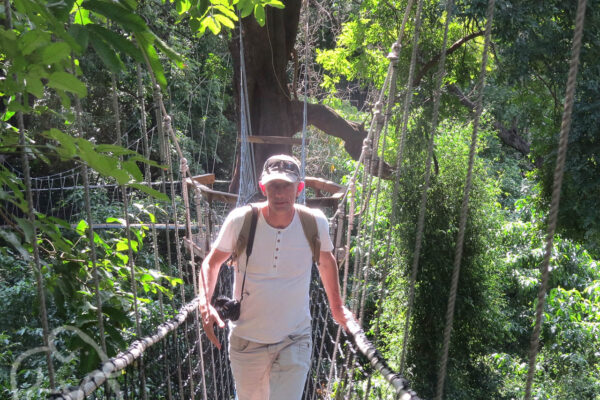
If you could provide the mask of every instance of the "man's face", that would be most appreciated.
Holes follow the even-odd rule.
[[[292,183],[281,180],[274,180],[265,184],[265,193],[269,206],[276,211],[288,211],[293,209],[298,192],[298,183]]]

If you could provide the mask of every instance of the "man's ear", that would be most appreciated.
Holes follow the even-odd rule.
[[[297,194],[300,194],[302,190],[303,190],[305,186],[305,182],[303,181],[302,181],[298,183],[297,192]]]
[[[264,184],[260,182],[259,181],[259,186],[261,190],[263,195],[266,196],[266,188]]]

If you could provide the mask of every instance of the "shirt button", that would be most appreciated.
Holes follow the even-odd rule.
[[[278,259],[278,257],[276,256],[273,258]]]
[[[276,252],[277,251],[280,249],[276,248]]]
[[[276,265],[273,265],[273,268],[276,268]]]

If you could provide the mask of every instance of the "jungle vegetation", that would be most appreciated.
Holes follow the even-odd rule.
[[[146,230],[108,230],[88,238],[84,193],[80,190],[31,204],[24,176],[45,177],[78,168],[89,168],[96,184],[122,185],[138,193],[125,211],[137,222],[156,220],[173,210],[167,191],[142,184],[168,180],[165,155],[177,151],[157,139],[142,150],[140,99],[145,99],[148,129],[160,129],[163,120],[153,104],[162,96],[174,130],[193,174],[213,173],[233,191],[239,178],[240,82],[239,24],[243,27],[252,131],[258,136],[297,136],[302,129],[303,103],[307,98],[309,133],[307,174],[345,184],[356,165],[388,66],[387,54],[399,35],[407,0],[283,0],[64,0],[5,0],[0,6],[0,303],[0,398],[11,398],[10,368],[22,353],[45,343],[40,303],[44,299],[49,327],[72,324],[99,341],[94,287],[100,290],[108,355],[114,355],[137,336],[132,292],[139,294],[142,331],[156,325],[160,305],[171,316],[179,304],[169,301],[177,291],[191,292],[190,278],[178,275],[162,237],[158,259]],[[497,0],[493,22],[484,100],[445,390],[447,399],[522,399],[544,246],[576,11],[576,2]],[[487,0],[455,0],[450,24],[432,173],[410,330],[404,331],[408,288],[431,124],[435,84],[443,37],[445,2],[424,0],[404,151],[400,169],[396,165],[415,31],[414,7],[406,27],[398,67],[397,95],[387,130],[379,216],[374,222],[375,250],[371,257],[364,326],[392,367],[399,369],[404,344],[407,350],[404,374],[421,398],[433,398],[475,107],[476,84],[480,71]],[[535,399],[600,399],[600,62],[600,0],[588,0],[568,150],[534,385]],[[97,366],[99,359],[82,341],[65,340],[63,345],[80,357],[57,368],[57,379],[73,382]],[[94,192],[90,212],[95,221],[114,222],[123,219],[123,203],[109,190]],[[40,355],[18,374],[20,388],[32,399],[43,394],[35,384],[38,367],[45,370],[46,360]],[[271,152],[299,152],[299,148],[285,145],[257,149],[254,160],[258,166]],[[89,264],[93,246],[101,272],[96,283]],[[391,265],[382,265],[390,231],[394,255]],[[377,388],[386,382],[375,382],[371,396],[378,399]],[[128,264],[133,256],[136,271],[131,278]],[[384,277],[386,285],[383,298],[378,283]],[[51,384],[43,374],[42,389]]]

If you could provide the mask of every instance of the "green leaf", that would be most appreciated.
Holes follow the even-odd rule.
[[[229,7],[221,5],[216,5],[214,8],[228,18],[233,21],[238,21],[238,17],[237,16],[231,7]]]
[[[81,1],[79,0],[73,5],[73,7],[70,13],[74,15],[74,24],[83,25],[84,25],[88,24],[92,22],[89,17],[89,10],[85,9],[86,8],[81,7]]]
[[[62,149],[60,154],[65,158],[70,158],[74,157],[77,153],[77,148],[75,144],[75,139],[69,135],[55,128],[50,129],[50,130],[43,132],[43,135],[48,138],[56,141],[60,144]]]
[[[254,15],[257,22],[261,27],[264,27],[266,19],[265,14],[264,6],[260,4],[256,4],[254,8]]]
[[[11,119],[15,114],[15,112],[13,111],[7,111],[3,114],[2,119],[3,121],[7,121]]]
[[[0,237],[18,251],[22,258],[29,261],[30,253],[23,246],[19,238],[15,233],[11,231],[7,231],[3,229],[0,229]]]
[[[142,184],[136,183],[131,183],[129,186],[133,188],[137,189],[145,193],[150,195],[159,200],[164,201],[169,201],[169,197],[165,194],[150,187]]]
[[[86,231],[89,227],[88,223],[84,220],[80,220],[75,229],[80,235],[84,235]]]
[[[69,29],[69,34],[74,37],[74,38],[81,47],[82,49],[86,49],[88,46],[89,38],[89,34],[86,28],[81,25],[73,24]]]
[[[191,8],[191,4],[189,0],[175,0],[177,12],[180,14],[184,14],[185,13]]]
[[[90,37],[90,41],[93,47],[98,55],[111,72],[117,73],[125,68],[123,63],[119,57],[110,47],[108,43],[104,41],[101,37],[93,35]]]
[[[219,34],[221,27],[220,23],[216,22],[214,18],[210,16],[207,16],[206,18],[202,20],[202,24],[204,27],[209,29],[215,35]]]
[[[167,83],[163,68],[155,48],[152,44],[154,36],[146,34],[141,34],[136,36],[136,40],[137,40],[143,52],[145,53],[153,73],[157,82],[162,89],[166,89]]]
[[[143,181],[144,177],[140,170],[135,161],[129,160],[122,162],[122,164],[123,168],[137,181]]]
[[[190,29],[194,32],[198,31],[200,28],[200,21],[196,18],[190,18],[189,23]]]
[[[88,0],[83,3],[83,7],[96,12],[106,17],[119,24],[124,30],[131,32],[143,32],[149,30],[143,19],[132,11],[118,4],[119,3],[97,0]]]
[[[232,20],[221,14],[216,14],[215,17],[215,19],[223,25],[230,29],[234,29],[234,24]]]
[[[283,3],[281,1],[277,0],[268,0],[263,3],[266,5],[267,5],[280,9],[284,9],[285,7]]]
[[[55,42],[45,47],[42,53],[43,61],[44,64],[54,64],[58,62],[69,58],[70,51],[70,47],[64,42]]]
[[[209,0],[200,0],[198,4],[198,8],[199,16],[202,17],[206,12],[208,8],[209,4]]]
[[[40,100],[44,95],[44,87],[39,76],[35,74],[28,74],[26,78],[26,83],[25,85],[27,92],[32,94]]]
[[[120,252],[126,251],[130,248],[129,247],[126,241],[122,240],[124,241],[119,241],[116,246],[116,250]]]
[[[153,34],[154,36],[154,43],[158,49],[164,53],[170,59],[180,68],[184,68],[185,66],[183,57],[169,46],[157,36]]]
[[[37,49],[44,46],[48,43],[50,43],[51,37],[49,33],[36,29],[25,32],[19,37],[18,42],[20,48],[23,55],[28,55],[32,53]]]
[[[87,89],[85,85],[78,79],[73,75],[62,71],[58,71],[51,74],[48,79],[48,86],[53,88],[70,92],[75,94],[81,97],[85,97],[87,94]]]
[[[137,1],[135,0],[118,0],[120,4],[132,11],[135,11],[138,5]]]
[[[105,313],[113,322],[117,322],[123,325],[123,326],[127,326],[131,325],[131,321],[128,317],[127,312],[120,308],[108,305],[104,305],[102,308],[103,313]]]
[[[33,225],[29,220],[21,218],[15,218],[16,221],[20,228],[23,230],[25,239],[27,242],[31,243],[35,240],[34,233],[34,227]]]
[[[94,24],[86,26],[92,33],[101,37],[110,46],[131,57],[137,62],[144,63],[144,58],[139,48],[132,42],[126,38],[100,25]]]

